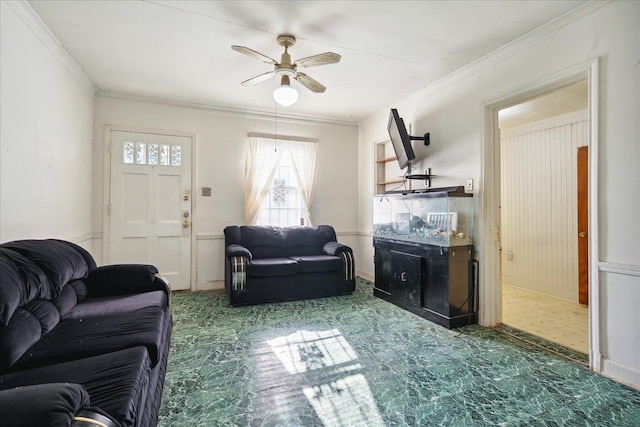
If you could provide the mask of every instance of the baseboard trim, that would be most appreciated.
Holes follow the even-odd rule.
[[[601,374],[618,382],[640,391],[640,372],[614,362],[608,359],[603,359]]]
[[[224,288],[224,280],[210,280],[212,281],[207,281],[197,282],[195,291],[221,290],[225,289]]]

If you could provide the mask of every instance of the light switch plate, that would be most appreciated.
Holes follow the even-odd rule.
[[[474,190],[474,184],[473,179],[467,179],[465,189],[466,192],[473,192]]]
[[[210,197],[211,195],[211,188],[209,187],[202,187],[202,196],[205,197]]]

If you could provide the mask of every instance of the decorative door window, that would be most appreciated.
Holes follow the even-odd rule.
[[[132,142],[128,141],[123,144],[123,164],[131,164],[157,166],[165,166],[180,167],[182,164],[182,147],[179,145],[171,145],[137,142]]]

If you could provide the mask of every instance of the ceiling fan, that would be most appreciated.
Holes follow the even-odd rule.
[[[284,51],[279,62],[263,54],[244,46],[232,45],[233,50],[266,63],[274,65],[274,70],[243,81],[240,85],[247,86],[252,86],[267,80],[275,76],[281,76],[281,87],[290,87],[290,78],[294,79],[311,91],[315,93],[325,93],[326,87],[314,79],[298,70],[302,68],[338,63],[342,57],[339,54],[327,52],[292,61],[288,49],[296,43],[296,37],[290,34],[282,34],[277,36],[277,41],[279,45],[284,47]],[[297,91],[295,97],[297,101]]]

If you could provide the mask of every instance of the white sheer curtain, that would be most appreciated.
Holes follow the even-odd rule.
[[[244,212],[244,220],[245,224],[252,225],[256,223],[265,199],[269,193],[272,182],[284,150],[276,150],[275,140],[260,138],[250,138],[245,167],[245,174],[246,178],[245,189]]]
[[[316,164],[317,148],[317,143],[288,141],[286,143],[292,158],[296,175],[301,193],[306,206],[309,223],[313,225],[313,220],[311,216],[311,208],[315,191]]]
[[[311,224],[311,208],[315,190],[317,143],[309,142],[285,140],[275,140],[267,138],[251,137],[249,143],[245,168],[246,178],[245,190],[244,219],[245,224],[252,225],[256,223],[259,217],[262,206],[270,190],[273,179],[285,150],[290,153],[298,183],[307,211],[307,215]]]

